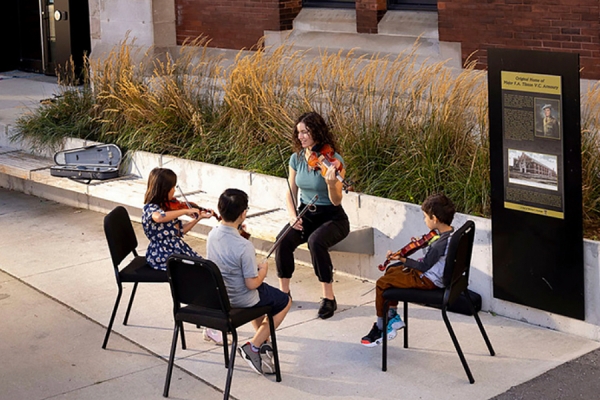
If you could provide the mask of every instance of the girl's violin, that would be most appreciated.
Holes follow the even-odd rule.
[[[174,198],[174,199],[168,201],[165,205],[166,209],[165,211],[170,211],[186,209],[195,208],[203,212],[211,212],[213,211],[199,206],[193,202],[182,202]],[[213,216],[219,221],[222,220],[220,216],[213,212]]]
[[[178,190],[185,201],[185,203],[181,202],[177,199],[173,199],[168,202],[167,207],[171,210],[177,210],[195,208],[201,211],[207,211],[212,212],[212,216],[216,218],[220,222],[222,218],[212,210],[204,208],[199,206],[195,203],[188,201],[185,195],[179,186],[177,185]],[[250,238],[251,234],[246,231],[242,225],[237,228],[240,235],[246,239]]]
[[[429,245],[432,240],[438,236],[437,230],[432,230],[418,239],[413,237],[409,243],[398,251],[389,255],[386,259],[384,263],[379,265],[378,267],[380,271],[385,271],[388,265],[391,261],[392,257],[406,257],[414,253],[418,250],[423,248]]]
[[[321,145],[318,145],[313,148],[307,162],[312,169],[319,170],[324,178],[328,169],[332,164],[336,169],[336,178],[341,182],[346,193],[352,185],[352,182],[343,178],[340,173],[343,167],[340,161],[335,156],[335,152],[332,146],[328,144]]]

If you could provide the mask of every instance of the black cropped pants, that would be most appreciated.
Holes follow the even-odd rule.
[[[275,254],[276,265],[279,278],[291,278],[295,269],[294,252],[297,247],[304,243],[308,243],[314,270],[320,282],[327,283],[333,283],[333,267],[328,249],[349,235],[349,220],[342,206],[318,206],[315,212],[308,211],[302,218],[303,232],[292,228],[282,240]],[[279,238],[290,224],[286,224],[278,236]],[[300,204],[300,212],[306,205]]]

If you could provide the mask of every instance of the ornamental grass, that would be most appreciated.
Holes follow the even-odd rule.
[[[153,48],[141,55],[132,41],[125,40],[104,58],[86,63],[84,84],[76,87],[68,85],[74,77],[62,77],[60,96],[19,119],[17,138],[27,138],[37,146],[57,145],[66,135],[116,144],[127,150],[142,150],[285,177],[294,122],[301,113],[314,110],[325,116],[338,140],[339,150],[347,164],[347,175],[358,192],[419,204],[431,193],[443,191],[456,203],[459,213],[490,217],[489,148],[487,109],[487,75],[470,64],[460,71],[446,67],[444,63],[420,63],[413,51],[394,57],[376,55],[356,57],[352,52],[320,53],[297,51],[288,46],[240,52],[228,67],[207,48],[207,39],[200,38],[180,47],[179,55],[157,54]],[[586,237],[595,238],[600,225],[600,151],[596,129],[600,112],[600,87],[597,83],[582,96],[583,207]]]

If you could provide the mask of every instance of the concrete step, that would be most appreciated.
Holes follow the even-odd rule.
[[[352,51],[353,56],[389,56],[393,57],[414,52],[418,63],[429,63],[446,61],[449,67],[461,68],[460,44],[444,43],[439,42],[437,12],[405,11],[387,11],[378,26],[379,34],[362,34],[356,32],[356,10],[336,9],[304,8],[294,20],[292,30],[280,32],[265,31],[265,44],[268,49],[286,45],[296,50],[306,51],[305,56],[316,57],[325,51],[332,53]]]
[[[331,53],[341,50],[354,50],[354,54],[358,56],[379,54],[383,56],[388,54],[394,56],[404,52],[407,53],[416,47],[416,53],[420,56],[437,58],[440,54],[439,42],[435,39],[390,35],[379,35],[350,33],[307,31],[292,32],[286,39],[285,43],[290,44],[294,49],[303,50],[313,49],[320,51],[327,50]]]

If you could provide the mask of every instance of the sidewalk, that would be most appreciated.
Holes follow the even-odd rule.
[[[127,327],[121,324],[131,286],[126,285],[107,350],[100,349],[117,290],[102,226],[103,214],[75,208],[0,188],[0,331],[0,353],[4,357],[0,372],[0,399],[138,399],[161,399],[173,327],[171,297],[167,285],[140,285]],[[316,318],[320,288],[311,268],[298,267],[293,283],[294,305],[278,332],[283,381],[277,384],[272,377],[259,377],[238,357],[232,385],[232,398],[243,400],[270,398],[287,400],[333,398],[356,399],[380,399],[392,397],[407,399],[479,399],[596,398],[599,391],[598,342],[483,313],[481,317],[497,354],[490,357],[472,317],[451,314],[450,318],[476,381],[474,385],[469,384],[438,310],[411,305],[410,349],[403,349],[401,336],[389,343],[388,372],[381,372],[381,348],[365,348],[359,344],[360,338],[368,332],[374,320],[373,282],[337,273],[334,281],[339,309],[333,318],[323,321]],[[189,350],[178,349],[170,396],[181,399],[222,399],[226,371],[222,363],[222,348],[204,342],[200,331],[191,326],[186,330]],[[0,74],[0,129],[12,124],[17,116],[38,105],[40,99],[49,98],[57,90],[53,78],[13,71]],[[205,254],[205,242],[191,236],[187,241],[201,254]],[[140,226],[135,224],[141,252],[147,243]],[[275,269],[271,262],[268,282],[276,286]],[[251,337],[251,328],[247,325],[240,333],[241,338]]]
[[[2,363],[0,370],[1,398],[14,399],[82,398],[91,399],[122,398],[161,398],[172,331],[171,297],[167,285],[140,285],[127,327],[121,324],[131,287],[127,285],[107,349],[100,348],[116,292],[116,286],[102,228],[103,214],[78,209],[0,188],[0,271],[0,310],[4,323],[0,326]],[[367,333],[374,319],[372,283],[337,274],[334,281],[339,308],[334,317],[326,321],[317,319],[319,287],[310,268],[299,267],[293,281],[294,305],[278,332],[283,380],[278,384],[273,377],[259,377],[241,360],[237,359],[232,388],[232,398],[250,400],[268,397],[278,399],[381,399],[389,397],[393,386],[401,399],[445,399],[452,398],[489,399],[568,361],[598,348],[599,343],[484,313],[481,317],[497,353],[495,357],[489,356],[472,317],[452,314],[451,318],[476,381],[469,385],[438,310],[411,305],[411,347],[403,350],[400,336],[389,344],[389,371],[381,372],[381,347],[365,348],[359,344],[360,337]],[[222,348],[203,341],[199,330],[188,326],[188,351],[178,348],[175,373],[171,388],[171,397],[183,399],[217,399],[222,397],[226,373],[222,363]],[[190,244],[203,255],[205,242],[190,237]],[[141,250],[147,243],[140,226],[135,224]],[[241,338],[251,337],[251,326],[242,327]],[[269,283],[275,284],[274,265],[270,264]]]

